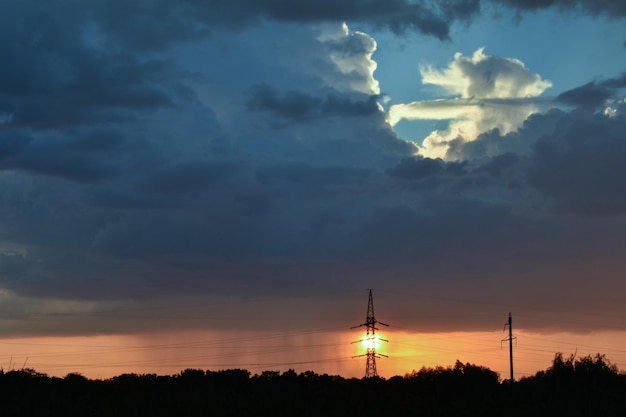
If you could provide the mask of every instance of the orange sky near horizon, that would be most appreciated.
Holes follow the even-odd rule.
[[[0,366],[5,370],[28,368],[54,376],[60,377],[76,372],[92,379],[104,379],[125,373],[172,375],[188,368],[215,370],[241,368],[257,375],[266,370],[281,371],[292,369],[299,373],[310,370],[318,373],[360,378],[364,375],[365,357],[354,357],[366,352],[362,343],[350,343],[362,338],[362,332],[326,330],[266,333],[235,331],[214,331],[136,335],[18,338],[0,340]],[[390,330],[379,333],[380,337],[389,339],[389,343],[382,343],[377,351],[389,357],[377,359],[378,374],[385,378],[405,374],[423,367],[451,366],[458,360],[484,366],[499,373],[502,380],[509,378],[509,355],[507,342],[500,341],[508,335],[500,331],[490,332],[456,332],[420,334]],[[626,332],[600,332],[584,335],[563,333],[541,334],[517,331],[514,347],[514,370],[516,379],[534,374],[549,367],[556,352],[562,352],[566,357],[574,353],[578,357],[602,353],[621,370],[626,370]]]

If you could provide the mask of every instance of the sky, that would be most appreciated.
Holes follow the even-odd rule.
[[[0,303],[0,365],[4,370],[28,367],[60,377],[70,372],[105,378],[126,372],[172,374],[186,368],[313,371],[359,378],[365,368],[359,330],[349,328],[365,322],[368,289],[373,289],[376,317],[386,323],[378,371],[385,378],[458,360],[484,365],[508,377],[508,355],[503,324],[512,313],[517,378],[547,368],[556,352],[579,355],[601,353],[625,370],[626,262],[626,4],[610,0],[442,0],[322,0],[138,1],[0,0]]]

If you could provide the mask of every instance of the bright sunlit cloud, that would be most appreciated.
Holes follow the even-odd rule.
[[[550,81],[542,80],[539,75],[531,73],[520,60],[486,55],[481,47],[470,58],[457,53],[447,68],[440,70],[427,65],[420,68],[423,84],[432,85],[453,98],[392,105],[389,111],[389,121],[392,126],[403,120],[450,120],[448,129],[444,131],[433,131],[421,142],[420,153],[426,157],[450,159],[447,153],[450,142],[454,140],[466,142],[476,139],[480,134],[496,129],[503,135],[518,129],[521,125],[537,108],[532,98],[537,97],[552,85]]]
[[[321,74],[327,84],[341,91],[348,92],[358,92],[366,94],[380,94],[379,82],[375,79],[374,74],[378,64],[371,58],[378,47],[375,39],[363,32],[350,30],[345,22],[339,27],[335,25],[322,25],[318,39],[327,49],[329,58],[336,67],[337,72],[329,72]]]

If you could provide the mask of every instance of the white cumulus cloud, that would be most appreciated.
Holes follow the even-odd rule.
[[[372,37],[365,33],[357,31],[352,32],[344,22],[340,28],[332,24],[323,25],[321,34],[318,39],[326,49],[329,58],[336,68],[337,72],[333,74],[327,74],[323,77],[329,85],[341,91],[356,91],[366,94],[380,94],[379,82],[373,77],[378,64],[371,58],[377,47],[377,43]]]
[[[393,126],[402,120],[450,120],[447,131],[432,131],[421,143],[421,152],[424,156],[446,158],[449,142],[453,140],[472,141],[481,134],[496,129],[504,134],[517,130],[530,114],[536,111],[537,97],[552,85],[550,81],[544,80],[538,75],[530,72],[520,60],[486,55],[482,47],[467,58],[458,52],[447,68],[441,70],[426,66],[420,68],[423,83],[436,86],[452,97],[446,99],[397,104],[389,109],[389,121]]]

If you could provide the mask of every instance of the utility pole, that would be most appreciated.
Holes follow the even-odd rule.
[[[512,316],[509,312],[508,321],[504,326],[505,330],[508,325],[509,333],[509,337],[501,340],[504,341],[508,341],[509,343],[510,366],[510,383],[514,382],[513,359],[513,340],[516,339],[512,334]]]
[[[366,353],[362,355],[353,356],[358,357],[366,356],[366,363],[365,376],[366,378],[377,377],[376,358],[387,357],[387,355],[380,354],[376,352],[376,348],[379,341],[389,342],[387,340],[376,337],[376,330],[378,330],[375,324],[380,324],[388,327],[389,325],[376,320],[375,318],[372,293],[372,289],[369,289],[369,295],[366,319],[365,323],[350,328],[353,329],[365,326],[366,328],[366,334],[365,338],[353,343],[362,342],[366,343]]]

